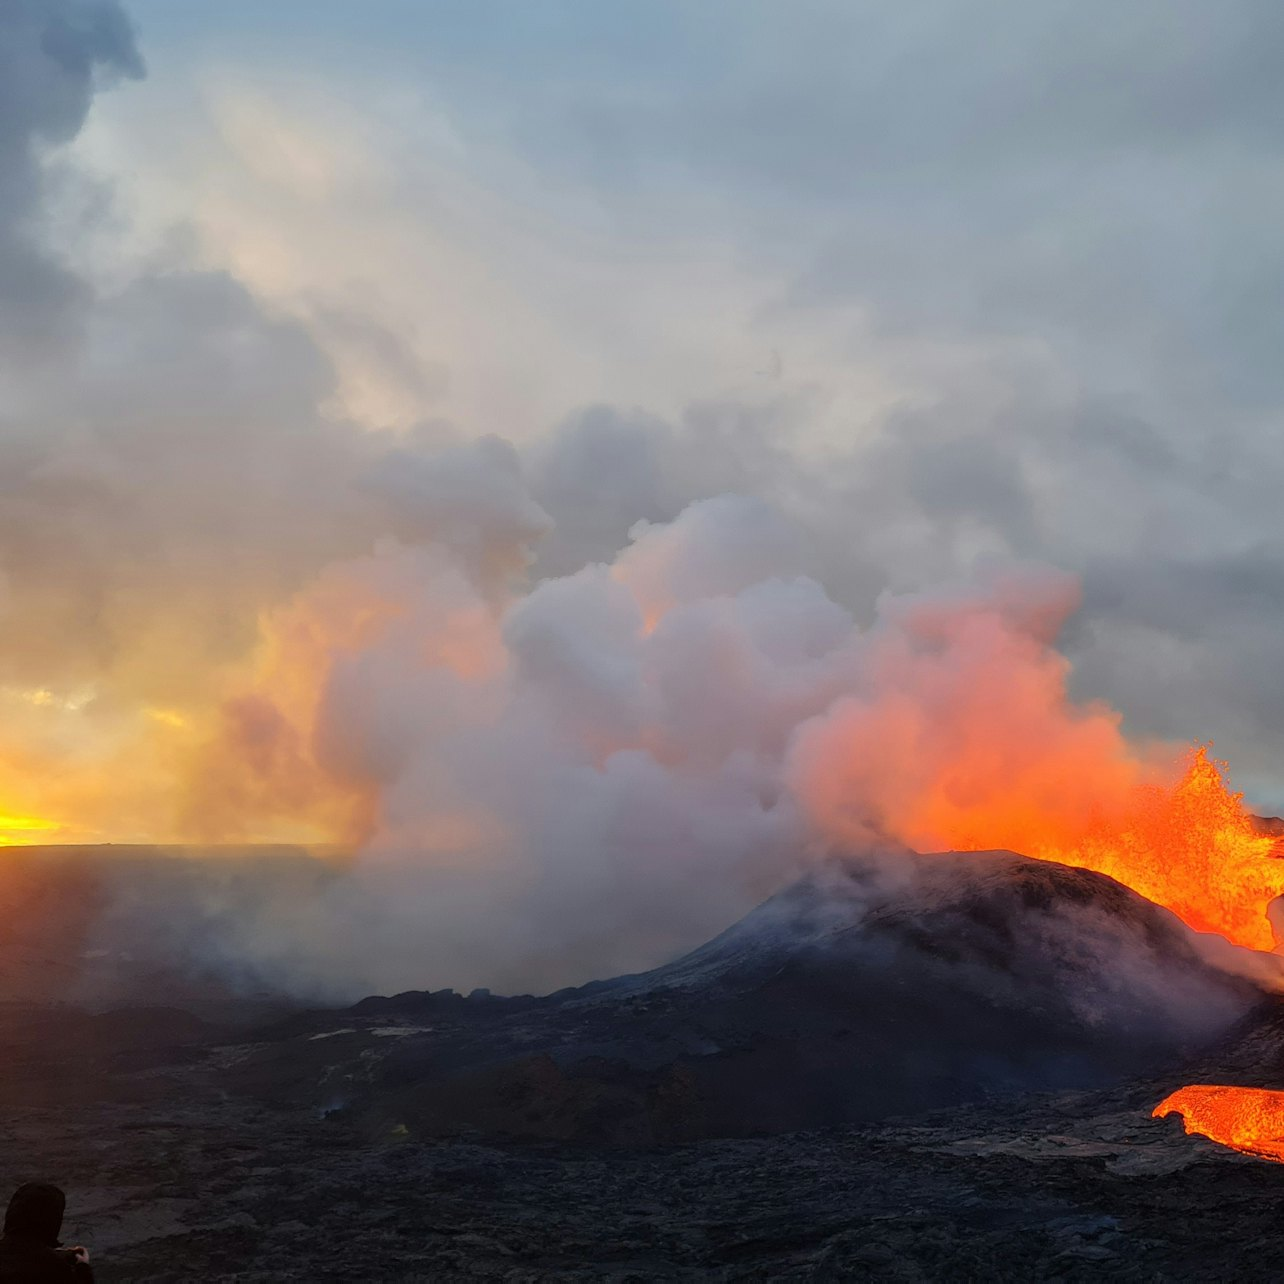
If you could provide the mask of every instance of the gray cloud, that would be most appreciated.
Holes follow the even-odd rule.
[[[81,283],[38,250],[36,235],[42,187],[41,149],[73,138],[84,122],[96,84],[113,77],[142,75],[142,66],[128,21],[118,3],[89,0],[12,0],[0,9],[0,320],[6,352],[26,361],[56,334],[69,309],[84,292]]]
[[[878,598],[965,575],[977,562],[1039,559],[1083,576],[1086,606],[1067,631],[1078,693],[1113,700],[1138,734],[1216,738],[1270,805],[1284,735],[1274,680],[1284,656],[1284,563],[1275,532],[1284,461],[1278,433],[1281,252],[1277,208],[1280,11],[1272,4],[1006,5],[552,4],[499,23],[451,6],[424,61],[464,139],[509,149],[548,185],[589,193],[623,258],[658,225],[681,227],[776,283],[756,320],[832,339],[832,366],[798,377],[786,343],[765,396],[715,390],[677,415],[629,405],[582,406],[521,447],[434,421],[398,435],[363,431],[327,410],[336,382],[320,336],[272,309],[228,271],[143,267],[124,286],[94,289],[40,244],[43,149],[75,136],[99,87],[142,70],[127,21],[114,3],[28,0],[0,7],[0,321],[14,336],[0,416],[0,687],[95,686],[100,702],[180,702],[251,655],[264,618],[298,598],[349,620],[348,589],[405,605],[385,637],[348,643],[317,692],[315,735],[289,747],[339,776],[378,782],[383,845],[437,842],[424,801],[440,800],[462,832],[480,811],[528,837],[503,850],[506,903],[462,875],[423,884],[441,939],[387,966],[476,969],[497,933],[512,946],[492,967],[507,983],[560,931],[549,979],[654,959],[742,907],[800,838],[776,778],[735,755],[779,760],[791,729],[834,694],[821,662],[837,629],[875,620]],[[449,377],[367,315],[321,318],[430,406]],[[889,370],[899,398],[817,441],[810,420],[848,360]],[[683,601],[683,618],[640,659],[636,614],[600,562]],[[695,787],[630,738],[651,718],[647,682],[663,691],[660,725],[713,779]],[[499,665],[480,724],[457,675],[417,673],[426,645],[458,667]],[[246,746],[285,758],[268,693],[240,710]],[[460,636],[437,637],[438,617],[459,611],[469,623]],[[376,865],[369,913],[389,903]],[[607,765],[595,758],[621,739],[630,751]],[[511,605],[531,558],[533,592]]]

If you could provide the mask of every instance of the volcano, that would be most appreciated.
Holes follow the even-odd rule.
[[[1105,876],[1002,852],[889,857],[831,864],[790,886],[708,944],[664,967],[535,998],[421,991],[365,1000],[347,1010],[303,1015],[265,1033],[231,1076],[245,1091],[307,1094],[319,1110],[350,1110],[428,1135],[484,1135],[642,1144],[847,1125],[994,1097],[1113,1084],[1169,1066],[1212,1044],[1263,1000],[1258,986],[1207,961],[1200,939],[1175,917]]]
[[[660,968],[538,997],[415,991],[322,1010],[225,1002],[198,985],[189,1004],[176,963],[148,982],[145,960],[83,959],[75,990],[100,996],[92,1012],[47,1000],[0,1004],[7,1138],[24,1165],[68,1179],[78,1211],[74,1234],[96,1243],[111,1265],[104,1278],[149,1280],[237,1273],[251,1260],[263,1278],[501,1276],[515,1264],[544,1275],[679,1277],[854,1274],[901,1278],[1092,1278],[1127,1267],[1145,1278],[1228,1278],[1241,1273],[1245,1234],[1263,1271],[1284,1270],[1284,1241],[1271,1231],[1279,1170],[1149,1117],[1164,1094],[1187,1082],[1273,1083],[1284,1029],[1279,1000],[1245,977],[1274,962],[1209,940],[1106,876],[1007,853],[887,854],[820,866],[702,947]],[[121,1008],[101,1005],[100,963]],[[60,893],[70,893],[68,865],[57,861]],[[348,1230],[339,1242],[318,1229],[339,1222]],[[178,882],[203,884],[194,866]]]

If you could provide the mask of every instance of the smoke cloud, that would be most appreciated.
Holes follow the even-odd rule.
[[[1133,827],[1143,789],[1171,789],[1181,771],[1179,748],[1129,745],[1113,710],[1068,696],[1068,664],[1053,643],[1080,595],[1072,577],[1037,567],[993,567],[931,593],[884,597],[874,624],[864,629],[800,568],[803,545],[791,525],[758,499],[722,495],[690,505],[672,523],[642,523],[614,561],[502,591],[475,559],[479,533],[470,523],[461,544],[388,542],[373,556],[334,566],[265,623],[259,662],[248,687],[228,699],[224,729],[195,758],[190,785],[203,808],[251,824],[342,816],[358,855],[315,903],[245,918],[235,929],[235,955],[294,987],[401,989],[433,980],[537,991],[657,964],[708,937],[827,854],[902,846],[930,850],[999,846],[1072,859],[1105,827]],[[521,522],[530,502],[515,488],[492,512],[495,563],[516,567],[541,522]],[[1255,909],[1265,932],[1266,890]]]
[[[1138,207],[1097,245],[1068,237],[1034,157],[1073,156],[1085,183],[1066,207],[1094,227],[1117,170],[1115,112],[1130,156],[1171,161],[1163,194],[1208,160],[1154,141],[1131,100],[1071,94],[1075,83],[1130,82],[1087,19],[1065,13],[1056,42],[1069,64],[1051,107],[1005,70],[1049,57],[1041,18],[1010,24],[983,77],[955,52],[959,14],[942,4],[934,36],[816,4],[786,34],[765,10],[686,24],[690,52],[734,50],[734,75],[673,85],[612,22],[585,28],[599,54],[556,105],[533,82],[505,75],[509,98],[479,103],[477,78],[436,66],[435,99],[379,100],[336,77],[339,123],[289,93],[167,113],[174,80],[144,83],[139,35],[116,0],[19,0],[0,11],[0,841],[310,842],[344,852],[308,895],[265,906],[213,904],[205,949],[252,974],[313,991],[483,984],[533,990],[658,962],[714,932],[822,855],[872,844],[1072,849],[1180,775],[1179,740],[1227,737],[1267,786],[1276,740],[1278,454],[1264,433],[1278,394],[1270,345],[1221,346],[1217,298],[1127,247],[1141,239],[1178,264],[1231,262],[1225,285],[1253,274],[1226,246],[1264,246],[1246,211],[1220,224]],[[1240,3],[1223,39],[1144,50],[1143,96],[1162,107],[1199,58],[1215,83],[1276,95],[1279,77],[1244,76],[1278,19]],[[110,149],[140,116],[178,123],[159,167],[189,200],[171,210],[154,167]],[[974,120],[979,84],[1009,87],[985,108],[1022,128],[963,137],[927,122]],[[914,48],[944,97],[884,110]],[[507,69],[514,50],[462,23],[437,33]],[[1270,333],[1262,292],[1233,333]],[[1238,136],[1230,110],[1209,118],[1216,139]],[[1225,449],[1209,447],[1207,423],[1228,424]],[[1125,261],[1126,307],[1109,297]],[[1048,253],[1071,242],[1088,267]],[[1250,148],[1257,181],[1275,162]]]

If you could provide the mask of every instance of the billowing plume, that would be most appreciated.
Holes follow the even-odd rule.
[[[515,567],[540,526],[518,487],[494,510],[494,543],[470,525],[461,544],[386,542],[371,556],[338,564],[266,620],[254,669],[224,703],[221,729],[190,762],[189,798],[215,837],[302,824],[357,845],[356,859],[316,902],[239,922],[234,952],[294,987],[402,988],[435,982],[539,989],[657,963],[723,927],[817,856],[831,851],[1005,847],[1088,865],[1092,841],[1114,841],[1181,780],[1181,754],[1172,747],[1133,748],[1112,710],[1067,696],[1068,665],[1053,644],[1079,593],[1072,577],[1035,567],[983,567],[970,582],[884,601],[866,630],[799,569],[804,541],[791,525],[759,500],[727,495],[693,504],[671,523],[639,525],[617,558],[524,588],[482,572],[477,546],[494,547],[496,564]],[[1213,889],[1201,886],[1211,927],[1233,937],[1235,923],[1218,920]],[[1269,939],[1263,884],[1253,913]]]
[[[184,248],[190,227],[138,257],[114,253],[107,219],[80,211],[96,253],[76,256],[75,203],[59,205],[60,157],[100,90],[143,71],[132,30],[115,0],[23,0],[0,11],[0,840],[297,841],[338,845],[348,860],[316,896],[222,913],[211,951],[298,987],[360,989],[448,983],[537,988],[657,961],[720,927],[819,853],[869,847],[1011,847],[1112,872],[1204,929],[1267,946],[1276,866],[1211,760],[1128,736],[1112,708],[1071,698],[1059,636],[1078,599],[1077,579],[1022,563],[1017,551],[1083,571],[1095,635],[1079,634],[1094,683],[1145,724],[1202,734],[1211,709],[1269,762],[1257,707],[1277,666],[1271,543],[1279,471],[1267,451],[1242,455],[1254,484],[1204,484],[1205,426],[1191,439],[1062,397],[1065,381],[1022,366],[836,402],[850,408],[803,444],[808,415],[843,389],[826,362],[792,383],[777,352],[766,394],[740,397],[720,386],[664,416],[598,405],[546,430],[513,424],[520,446],[431,420],[427,402],[378,429],[345,420],[325,325],[271,292],[273,237],[250,257]],[[1202,600],[1252,616],[1228,646],[1206,644],[1224,609],[1191,609],[1191,584]],[[876,291],[853,300],[870,318],[870,343],[901,314]],[[1152,533],[1191,511],[1172,544],[1170,574],[1156,579]],[[1168,688],[1201,669],[1220,680],[1174,714]],[[967,343],[941,356],[946,371],[974,365]],[[378,309],[361,297],[347,330]],[[850,338],[840,339],[834,369],[848,367]],[[1245,657],[1253,696],[1237,688]]]

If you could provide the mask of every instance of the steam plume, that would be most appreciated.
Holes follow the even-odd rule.
[[[969,582],[883,602],[876,623],[864,630],[798,567],[802,542],[789,523],[758,500],[726,495],[692,505],[670,524],[641,524],[617,559],[521,589],[483,574],[473,552],[489,542],[470,526],[462,545],[386,543],[374,556],[337,565],[267,621],[251,685],[228,699],[223,733],[204,745],[193,765],[192,796],[216,818],[222,808],[251,826],[343,811],[346,834],[360,849],[354,865],[315,906],[241,926],[237,952],[274,968],[300,968],[294,984],[360,976],[382,990],[436,981],[539,989],[654,964],[714,933],[823,852],[901,843],[923,848],[1009,846],[1042,854],[1054,839],[1072,856],[1096,826],[1130,814],[1141,789],[1171,787],[1181,771],[1176,747],[1129,745],[1112,710],[1067,696],[1068,665],[1052,644],[1079,595],[1072,577],[1033,567],[988,567]],[[516,567],[540,522],[493,514],[515,544],[485,561]]]
[[[1090,619],[1074,639],[1119,707],[1166,728],[1178,721],[1158,654],[1191,681],[1181,734],[1204,735],[1210,708],[1261,753],[1278,719],[1252,722],[1278,663],[1271,543],[1279,487],[1270,451],[1243,449],[1255,486],[1205,486],[1203,424],[1190,440],[1091,404],[1065,406],[1062,380],[1035,363],[956,380],[974,347],[942,357],[943,375],[867,424],[805,449],[791,435],[824,398],[805,381],[756,398],[714,394],[667,417],[597,405],[545,430],[470,438],[417,401],[392,432],[345,420],[326,334],[360,334],[401,360],[361,307],[320,327],[254,286],[243,261],[175,249],[114,257],[106,219],[82,212],[85,237],[107,236],[96,275],[73,267],[78,236],[53,236],[66,156],[97,95],[144,70],[128,19],[115,0],[17,0],[0,12],[0,840],[294,840],[340,844],[357,855],[313,897],[217,915],[216,953],[300,987],[384,988],[445,983],[537,988],[657,961],[720,927],[819,853],[869,844],[1016,847],[1107,867],[1102,835],[1126,833],[1125,856],[1146,855],[1144,889],[1201,925],[1260,945],[1274,880],[1235,800],[1201,776],[1224,842],[1179,890],[1164,882],[1159,837],[1190,831],[1180,749],[1124,734],[1119,712],[1070,695],[1060,632],[1078,602],[1078,578],[1026,564],[1018,552],[1083,571]],[[903,333],[909,315],[886,281],[854,301]],[[1185,509],[1199,512],[1157,572],[1150,532]],[[904,372],[931,370],[929,357],[885,339]],[[1231,646],[1191,631],[1238,619]],[[333,192],[320,161],[308,191]],[[957,299],[993,297],[968,281]],[[1097,483],[1118,476],[1119,504]]]

